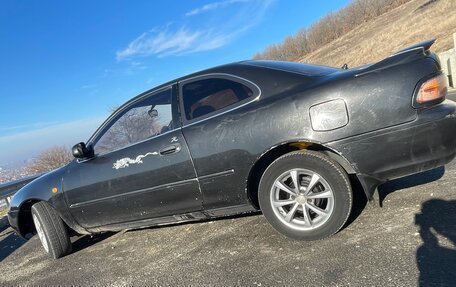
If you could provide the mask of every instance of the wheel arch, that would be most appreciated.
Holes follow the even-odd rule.
[[[247,195],[251,203],[255,208],[259,209],[258,192],[259,184],[261,177],[268,166],[279,157],[290,152],[298,150],[311,150],[321,152],[325,154],[334,160],[346,171],[349,176],[351,181],[359,181],[356,170],[351,165],[347,159],[343,157],[340,153],[319,143],[306,140],[294,140],[281,143],[270,148],[260,155],[250,170],[247,181],[246,189]]]
[[[17,229],[20,235],[25,238],[29,233],[34,233],[35,229],[32,217],[31,209],[34,204],[44,200],[33,198],[33,199],[29,199],[25,201],[20,205],[18,215],[17,226],[18,224]]]
[[[39,202],[45,202],[49,203],[48,201],[41,199],[36,198],[32,198],[26,200],[20,205],[18,215],[18,220],[17,224],[19,234],[23,237],[26,238],[27,235],[31,233],[33,234],[36,230],[34,225],[32,216],[31,209],[33,205]],[[53,206],[50,203],[49,205],[58,215],[62,220],[65,226],[70,234],[75,231],[73,227],[72,229],[66,220],[64,216]]]

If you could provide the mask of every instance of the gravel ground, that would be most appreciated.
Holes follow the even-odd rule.
[[[74,253],[58,260],[52,260],[45,255],[36,236],[26,242],[18,237],[7,227],[0,228],[0,256],[0,286],[107,286],[185,286],[189,285],[206,286],[292,286],[456,286],[456,181],[456,164],[452,163],[445,167],[390,182],[381,186],[379,199],[383,206],[368,204],[365,208],[362,202],[356,207],[351,223],[335,236],[317,242],[301,242],[290,240],[276,233],[268,224],[261,214],[224,219],[214,221],[99,235],[93,236],[74,237]]]

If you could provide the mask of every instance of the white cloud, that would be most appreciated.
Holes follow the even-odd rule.
[[[60,122],[55,121],[53,122],[42,122],[32,123],[21,125],[12,126],[4,127],[0,127],[0,137],[2,133],[2,132],[6,132],[11,133],[25,131],[23,130],[36,129],[41,128],[47,126],[58,124]]]
[[[103,116],[101,117],[97,117],[84,119],[65,123],[61,123],[15,134],[6,136],[0,136],[0,150],[7,150],[7,153],[0,153],[0,164],[22,162],[27,159],[36,155],[40,152],[52,146],[61,145],[69,147],[78,142],[87,140],[89,137],[103,121],[107,116]]]
[[[210,3],[200,7],[194,9],[186,13],[185,16],[192,16],[200,14],[208,11],[213,10],[220,8],[223,8],[227,6],[236,3],[245,2],[248,0],[225,0],[227,1],[222,1]]]
[[[148,67],[142,63],[140,62],[134,61],[132,61],[128,63],[128,67],[124,70],[124,73],[127,75],[133,75],[140,71],[143,71],[147,69]]]
[[[215,49],[224,45],[232,38],[233,33],[224,35],[216,33],[211,29],[209,30],[191,30],[184,27],[182,27],[175,31],[168,29],[163,30],[159,32],[155,29],[149,32],[144,33],[130,43],[126,49],[117,52],[117,59],[119,60],[136,57],[137,56],[147,56],[156,55],[160,57],[171,55],[179,55],[196,52]]]
[[[88,84],[80,87],[80,88],[84,94],[87,94],[92,96],[96,95],[99,91],[98,85],[96,84]]]
[[[175,56],[216,49],[226,45],[233,41],[238,36],[254,26],[260,21],[272,0],[240,1],[231,0],[227,1],[217,2],[207,5],[214,5],[207,8],[201,7],[204,11],[213,10],[218,7],[229,4],[222,3],[246,2],[238,12],[225,17],[225,21],[217,21],[215,25],[211,22],[203,22],[205,26],[190,28],[188,24],[177,25],[173,24],[169,24],[163,27],[157,27],[147,32],[143,33],[129,43],[127,47],[121,50],[117,51],[116,56],[117,60],[133,59],[139,57],[157,56],[155,57]],[[193,12],[198,9],[187,12],[195,15],[202,12]],[[216,13],[219,10],[216,10],[212,13]]]
[[[84,85],[79,88],[83,89],[93,89],[97,87],[97,85],[95,84],[86,84],[88,85]]]

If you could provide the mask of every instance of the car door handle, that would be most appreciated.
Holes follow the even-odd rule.
[[[168,146],[164,148],[159,151],[160,155],[166,155],[176,153],[180,151],[181,150],[181,146],[178,144],[174,144],[169,146]]]

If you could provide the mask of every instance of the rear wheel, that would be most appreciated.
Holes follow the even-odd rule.
[[[71,243],[68,231],[62,220],[55,210],[45,202],[38,202],[32,206],[32,216],[37,234],[46,253],[48,253],[52,258],[57,259],[71,252]]]
[[[267,168],[260,181],[259,196],[259,201],[262,212],[270,224],[281,233],[290,238],[301,240],[318,240],[336,233],[345,223],[350,213],[352,205],[352,193],[348,177],[344,170],[334,161],[325,155],[312,151],[297,151],[282,156],[276,160]]]

